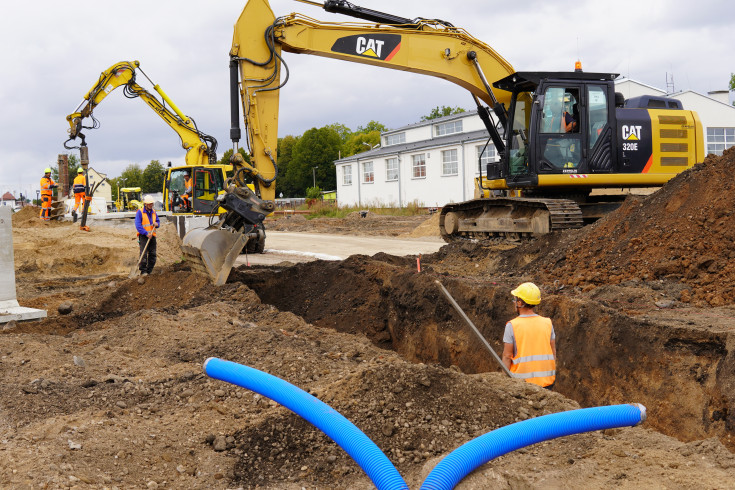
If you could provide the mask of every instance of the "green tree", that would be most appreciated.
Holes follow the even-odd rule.
[[[379,133],[387,131],[388,129],[386,126],[379,122],[372,120],[364,126],[358,126],[355,132],[358,133],[369,133],[374,131],[378,131]]]
[[[735,91],[735,73],[731,73],[731,77],[729,83],[729,90],[731,91]],[[735,105],[735,101],[734,100],[733,105]]]
[[[430,111],[429,115],[422,116],[421,120],[424,121],[430,120],[442,117],[461,113],[465,112],[465,109],[458,107],[440,106],[442,107],[437,106]]]
[[[217,164],[224,165],[230,165],[230,159],[233,153],[233,149],[229,147],[229,149],[225,151],[221,158],[217,162]],[[246,162],[250,164],[250,157],[249,153],[245,151],[242,147],[238,147],[238,151],[243,157]]]
[[[336,174],[334,162],[338,158],[342,143],[340,135],[331,125],[320,128],[313,128],[305,132],[298,140],[292,149],[292,160],[289,165],[288,175],[293,178],[293,183],[298,186],[299,192],[303,194],[308,187],[314,187],[314,182],[319,188],[330,189],[336,189]]]
[[[153,193],[162,192],[165,172],[163,165],[157,160],[152,160],[142,172],[140,186],[143,193]]]
[[[138,164],[132,164],[127,166],[121,174],[120,178],[122,182],[122,187],[142,187],[143,181],[143,172]]]
[[[293,149],[298,141],[299,137],[295,137],[291,135],[278,139],[278,157],[277,162],[279,170],[278,179],[276,183],[276,193],[279,197],[281,193],[286,197],[296,197],[299,193],[299,187],[294,181],[294,173],[291,169],[291,164],[293,157]]]
[[[368,151],[380,145],[380,131],[375,130],[367,132],[355,132],[343,146],[341,157],[343,158],[354,155],[361,152]]]

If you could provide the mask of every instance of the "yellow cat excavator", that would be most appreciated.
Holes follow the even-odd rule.
[[[679,101],[663,97],[646,97],[624,101],[614,90],[615,73],[570,72],[518,72],[492,48],[446,21],[422,18],[408,19],[356,6],[343,0],[328,0],[323,4],[302,0],[330,11],[365,20],[370,23],[325,23],[295,13],[276,19],[267,0],[249,0],[235,25],[231,55],[231,139],[240,141],[238,94],[244,111],[251,165],[242,163],[242,156],[236,154],[233,162],[241,177],[249,176],[256,182],[255,195],[246,195],[240,178],[221,199],[228,212],[217,229],[203,230],[184,241],[194,257],[223,268],[208,268],[208,273],[224,283],[232,263],[215,257],[231,257],[240,244],[236,236],[246,232],[271,208],[277,171],[276,156],[279,92],[288,79],[288,69],[281,56],[282,51],[316,55],[443,78],[470,91],[480,116],[501,158],[499,162],[488,164],[485,175],[476,180],[476,200],[445,205],[440,214],[440,230],[446,241],[502,235],[512,237],[533,236],[567,228],[576,228],[619,205],[619,192],[603,192],[613,189],[660,186],[704,157],[702,127],[696,112],[683,110]]]
[[[100,123],[94,116],[94,110],[108,95],[122,85],[126,98],[138,98],[144,102],[180,137],[182,147],[186,150],[185,166],[167,167],[163,185],[164,210],[183,215],[203,215],[216,214],[221,211],[216,204],[216,196],[224,192],[225,182],[233,168],[229,165],[218,165],[216,156],[217,142],[215,138],[199,130],[193,118],[184,115],[161,88],[150,80],[140,67],[139,61],[123,61],[114,64],[102,72],[98,80],[84,97],[83,101],[75,111],[66,118],[69,124],[69,138],[64,145],[67,149],[78,148],[86,148],[84,129],[97,129]],[[152,84],[160,99],[137,83],[136,74],[140,73]],[[191,175],[193,183],[192,189],[185,205],[181,195],[185,193],[185,174]],[[80,146],[69,146],[76,139],[80,140]],[[83,126],[87,120],[91,121],[91,126]]]

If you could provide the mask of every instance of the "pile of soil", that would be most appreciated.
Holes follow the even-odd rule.
[[[269,219],[265,221],[266,231],[306,232],[311,233],[327,233],[360,236],[400,236],[410,234],[421,224],[432,218],[427,215],[401,216],[385,216],[368,211],[364,216],[357,212],[353,212],[344,218],[319,218],[307,219],[303,216],[297,215],[287,218]],[[436,229],[433,233],[417,236],[438,236],[438,220]]]
[[[554,277],[569,285],[590,285],[617,284],[633,280],[643,281],[660,280],[679,282],[689,287],[676,299],[697,305],[721,306],[735,302],[735,236],[735,186],[731,177],[735,169],[735,148],[731,148],[720,157],[709,156],[704,162],[677,176],[658,191],[645,198],[628,199],[619,210],[591,226],[565,236],[549,251],[524,269],[536,269],[547,278]]]
[[[231,360],[283,378],[335,408],[371,438],[415,489],[442,456],[478,435],[529,418],[584,406],[636,402],[647,405],[650,419],[640,427],[595,432],[550,441],[492,460],[463,481],[460,488],[624,487],[727,488],[735,478],[735,440],[735,359],[731,305],[706,310],[669,308],[633,317],[626,311],[640,301],[648,306],[665,298],[697,300],[699,291],[726,271],[707,268],[692,279],[654,272],[654,259],[686,253],[676,235],[664,243],[668,228],[650,228],[664,220],[686,233],[686,224],[673,218],[692,215],[692,230],[728,225],[729,210],[710,223],[684,200],[676,211],[663,213],[683,181],[698,189],[700,174],[711,173],[709,185],[726,186],[721,161],[710,160],[661,189],[670,197],[628,203],[625,208],[595,226],[522,245],[455,243],[424,259],[422,273],[417,273],[415,258],[354,256],[344,261],[243,268],[233,271],[227,284],[216,289],[179,261],[178,236],[166,225],[160,230],[158,266],[141,282],[126,277],[139,252],[132,229],[95,226],[89,233],[66,221],[47,225],[37,218],[12,222],[18,296],[22,305],[49,309],[47,320],[3,326],[0,367],[0,487],[233,488],[372,488],[359,466],[322,433],[286,409],[254,392],[208,378],[201,367],[209,356]],[[434,281],[443,283],[498,352],[504,323],[513,316],[507,292],[525,278],[538,281],[545,290],[541,313],[553,317],[558,337],[559,374],[554,392],[503,376],[471,332],[442,296]],[[393,219],[349,217],[339,221],[309,220],[310,231],[364,234],[410,233],[428,217],[422,216],[409,227],[404,217]],[[615,275],[612,282],[588,277],[597,269]],[[65,316],[56,311],[60,302],[73,302],[72,312]],[[592,256],[582,252],[597,245],[602,247]],[[642,239],[626,249],[621,240]],[[690,260],[702,254],[693,243]],[[601,255],[617,265],[594,262]],[[646,260],[650,277],[642,279]]]

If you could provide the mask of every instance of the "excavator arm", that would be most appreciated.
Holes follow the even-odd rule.
[[[326,57],[431,76],[447,80],[468,90],[474,97],[482,116],[486,114],[479,101],[483,101],[493,110],[501,125],[505,125],[505,106],[510,100],[510,92],[492,89],[487,80],[499,80],[515,72],[513,67],[492,48],[461,29],[437,19],[407,19],[358,7],[342,0],[328,0],[323,6],[326,10],[369,20],[375,23],[343,23],[321,22],[296,13],[276,19],[267,0],[249,0],[235,25],[230,58],[239,65],[241,82],[240,89],[251,159],[256,170],[274,169],[279,105],[279,90],[288,80],[288,70],[281,57],[281,51]],[[485,123],[497,148],[502,151],[504,144],[488,117]]]
[[[218,284],[224,284],[237,255],[255,230],[262,232],[262,221],[274,208],[276,178],[278,173],[277,154],[279,102],[280,90],[288,80],[288,68],[281,56],[282,51],[315,55],[442,78],[463,87],[472,94],[481,117],[498,151],[502,152],[504,143],[483,102],[491,108],[502,127],[506,124],[505,106],[510,100],[510,93],[501,90],[493,91],[488,81],[504,78],[514,72],[512,66],[491,48],[462,30],[440,20],[422,19],[411,20],[358,7],[342,0],[328,0],[323,6],[326,10],[361,18],[373,23],[334,23],[318,21],[296,13],[276,19],[267,0],[248,0],[235,26],[230,58],[231,127],[230,136],[236,149],[241,136],[239,110],[243,111],[250,164],[238,153],[234,153],[230,162],[235,170],[234,180],[227,193],[220,197],[220,205],[227,210],[219,223],[206,229],[194,230],[185,236],[182,249],[198,270],[203,270]],[[254,192],[246,187],[247,180],[254,182]]]
[[[185,158],[186,165],[201,165],[216,164],[216,152],[217,142],[215,138],[198,130],[193,119],[183,114],[180,110],[157,84],[153,84],[153,88],[160,96],[161,100],[136,83],[136,71],[139,71],[150,81],[142,70],[138,61],[125,61],[114,64],[106,70],[102,72],[98,80],[85,96],[83,101],[74,113],[68,115],[66,119],[69,123],[69,140],[64,144],[67,149],[75,148],[67,144],[79,138],[82,146],[86,146],[83,129],[95,129],[100,126],[93,114],[94,109],[113,91],[123,85],[125,96],[129,98],[140,98],[174,130],[180,138],[182,146],[187,152]],[[84,126],[84,121],[88,118],[92,120],[92,126]]]

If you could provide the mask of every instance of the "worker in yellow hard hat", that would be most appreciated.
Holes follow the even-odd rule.
[[[80,166],[77,171],[77,175],[74,180],[73,185],[73,189],[75,200],[75,204],[72,213],[73,220],[76,221],[77,217],[77,210],[81,204],[83,210],[85,195],[86,184],[86,180],[83,169]]]
[[[514,307],[518,316],[506,324],[503,338],[504,346],[502,360],[506,367],[518,377],[527,381],[552,390],[555,381],[556,369],[556,357],[555,334],[551,319],[538,315],[533,309],[542,302],[539,288],[531,282],[526,282],[511,291]]]
[[[45,168],[44,175],[40,180],[40,185],[41,205],[40,218],[44,221],[49,221],[52,204],[52,194],[54,188],[58,187],[57,183],[51,178],[52,168]]]

